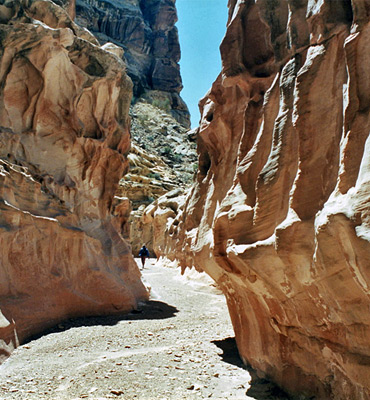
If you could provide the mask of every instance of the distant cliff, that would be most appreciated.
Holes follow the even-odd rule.
[[[179,95],[182,85],[179,66],[180,54],[180,49],[177,29],[175,25],[177,18],[177,14],[175,6],[175,0],[127,0],[118,1],[112,0],[76,0],[76,22],[92,31],[101,43],[112,42],[124,48],[124,57],[127,63],[127,71],[134,84],[134,98],[144,97],[152,103],[168,110],[174,118],[184,126],[189,127],[190,123],[189,113],[186,105]]]

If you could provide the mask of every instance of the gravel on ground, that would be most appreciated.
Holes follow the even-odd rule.
[[[96,400],[121,398],[126,400],[225,399],[284,400],[285,396],[269,382],[253,378],[250,388],[251,375],[242,365],[237,353],[233,331],[224,297],[205,275],[192,270],[183,276],[178,269],[164,267],[148,259],[143,274],[144,283],[151,287],[151,300],[129,315],[119,316],[80,318],[66,321],[16,349],[8,360],[0,366],[0,399],[29,400],[51,399],[56,400],[87,399]]]

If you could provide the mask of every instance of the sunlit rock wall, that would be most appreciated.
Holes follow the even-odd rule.
[[[66,12],[51,1],[12,0],[0,4],[0,256],[0,356],[7,356],[18,343],[28,336],[62,320],[73,316],[126,312],[136,307],[139,300],[147,298],[147,292],[140,280],[140,274],[131,255],[129,247],[118,232],[112,214],[113,197],[120,179],[127,166],[126,154],[129,148],[128,111],[132,93],[132,84],[125,72],[125,66],[119,57],[100,48],[93,36],[73,23]],[[110,45],[111,51],[119,51]]]
[[[221,45],[222,72],[201,104],[202,118],[198,134],[199,169],[196,182],[183,210],[167,231],[167,254],[180,260],[183,267],[194,265],[197,269],[204,270],[216,280],[226,295],[240,353],[245,361],[292,393],[314,396],[318,399],[370,399],[370,239],[370,39],[369,6],[367,1],[289,0],[230,0],[227,33]]]

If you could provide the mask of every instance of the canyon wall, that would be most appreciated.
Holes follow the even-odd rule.
[[[370,399],[370,393],[370,115],[370,9],[367,1],[293,0],[230,0],[227,32],[221,46],[222,72],[200,104],[202,118],[198,133],[199,168],[195,184],[182,210],[167,229],[161,254],[179,260],[183,268],[193,266],[208,273],[218,284],[226,296],[241,357],[261,374],[273,379],[289,393],[324,399]]]
[[[132,248],[133,254],[138,255],[140,249],[144,243],[153,257],[156,253],[153,235],[154,231],[152,221],[144,216],[145,207],[149,205],[156,205],[159,197],[174,190],[180,191],[192,183],[197,162],[196,144],[191,131],[190,132],[164,111],[149,103],[140,101],[131,107],[130,113],[131,121],[131,150],[128,156],[130,168],[128,173],[120,180],[119,186],[116,196],[130,199],[132,209],[128,225],[128,235]],[[164,229],[159,233],[163,236]]]
[[[159,105],[164,108],[185,127],[190,127],[190,116],[186,105],[181,98],[179,94],[182,88],[179,63],[180,57],[180,50],[178,32],[175,26],[177,19],[175,0],[126,0],[120,1],[76,0],[76,20],[78,24],[87,28],[95,34],[101,43],[112,42],[124,49],[124,58],[127,64],[127,71],[134,84],[134,99],[143,98],[155,105]]]
[[[114,196],[120,179],[128,166],[126,155],[130,145],[128,113],[132,94],[132,84],[125,71],[125,66],[121,59],[122,50],[111,44],[101,48],[94,37],[86,30],[77,26],[63,9],[51,1],[37,0],[11,0],[0,4],[0,207],[0,358],[5,357],[25,338],[63,319],[78,316],[127,312],[137,307],[137,301],[147,299],[148,294],[140,279],[140,273],[132,257],[130,248],[119,233],[114,213]]]

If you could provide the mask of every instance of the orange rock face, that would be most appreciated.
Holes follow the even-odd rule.
[[[64,10],[49,1],[9,1],[0,7],[1,26],[0,85],[0,292],[0,355],[6,356],[24,338],[65,318],[74,316],[126,312],[136,307],[138,300],[147,298],[147,292],[140,280],[140,274],[132,257],[130,248],[117,231],[112,214],[113,197],[122,174],[127,167],[126,153],[129,147],[128,112],[132,91],[132,85],[126,74],[124,65],[118,57],[100,48],[92,35],[75,25]]]
[[[267,0],[251,1],[229,0],[229,18],[227,32],[221,47],[223,70],[207,96],[201,101],[202,117],[198,135],[199,169],[196,182],[183,210],[168,230],[172,243],[167,242],[169,257],[180,258],[183,267],[192,265],[212,276],[226,295],[240,353],[243,359],[263,374],[273,379],[289,392],[324,399],[370,399],[370,139],[369,135],[370,73],[369,63],[370,25],[365,1],[273,1]]]

